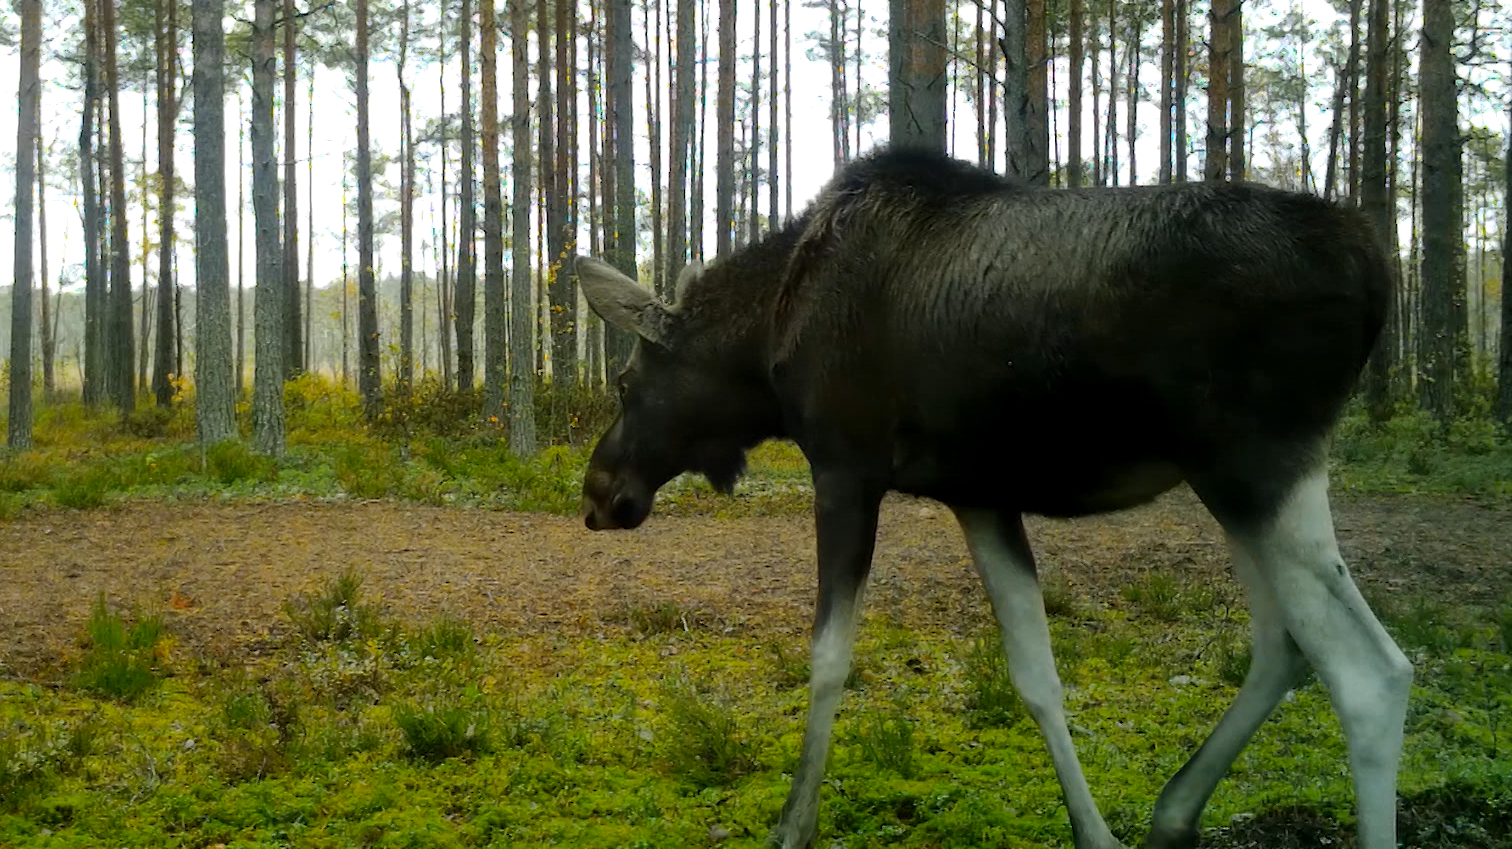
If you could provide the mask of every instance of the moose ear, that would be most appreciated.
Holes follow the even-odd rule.
[[[605,262],[587,257],[578,257],[574,263],[580,286],[591,309],[607,323],[621,330],[632,333],[649,342],[661,344],[665,341],[669,316],[666,307],[649,291]]]
[[[675,302],[681,304],[688,286],[701,275],[703,267],[702,261],[693,261],[682,268],[677,278],[675,286]]]

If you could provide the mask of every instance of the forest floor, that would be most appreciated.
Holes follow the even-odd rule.
[[[67,658],[100,592],[111,604],[165,610],[176,638],[185,648],[232,656],[281,643],[289,623],[281,612],[285,602],[351,569],[362,578],[364,593],[401,621],[422,622],[447,613],[484,632],[587,636],[625,625],[627,612],[667,603],[719,630],[803,635],[810,625],[815,589],[814,530],[807,514],[725,518],[657,515],[635,532],[588,532],[576,517],[379,501],[330,503],[125,502],[107,510],[32,512],[0,525],[0,671],[37,672],[45,659]],[[1512,590],[1512,508],[1441,497],[1336,495],[1332,501],[1342,553],[1357,582],[1373,601],[1421,600],[1458,609],[1494,607]],[[1184,487],[1143,508],[1109,516],[1069,521],[1029,519],[1029,531],[1042,572],[1081,601],[1118,606],[1121,592],[1153,572],[1172,575],[1183,588],[1210,587],[1220,598],[1242,604],[1219,527]],[[951,513],[931,502],[892,496],[884,506],[874,567],[866,597],[867,612],[918,629],[968,633],[986,623],[990,610]]]
[[[674,504],[635,532],[591,533],[572,515],[346,498],[232,498],[119,498],[96,510],[26,509],[0,523],[0,733],[0,795],[0,846],[758,846],[782,802],[801,735],[815,579],[813,519],[800,508],[769,515],[689,515]],[[885,504],[862,632],[822,802],[821,847],[1069,846],[1069,828],[1044,746],[992,657],[990,609],[951,513],[930,502],[892,496]],[[1139,509],[1087,520],[1030,520],[1078,751],[1110,824],[1132,846],[1142,838],[1155,794],[1218,719],[1244,673],[1247,615],[1218,527],[1186,488]],[[1512,505],[1433,495],[1339,494],[1332,499],[1341,548],[1354,576],[1418,667],[1402,777],[1402,847],[1512,849],[1512,770],[1503,727],[1512,711]],[[1226,778],[1204,819],[1204,845],[1221,849],[1352,846],[1352,794],[1342,736],[1316,679],[1297,688]],[[162,616],[162,636],[150,638],[154,683],[141,697],[101,698],[79,676],[98,654],[101,596],[112,610]],[[338,638],[312,613],[345,573],[361,577],[361,604],[346,612],[354,630]]]

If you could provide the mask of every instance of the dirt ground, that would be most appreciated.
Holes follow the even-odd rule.
[[[102,590],[110,601],[163,610],[184,649],[222,653],[256,652],[276,642],[288,624],[281,607],[292,595],[313,590],[348,566],[364,576],[363,592],[403,620],[423,620],[450,611],[484,632],[585,634],[615,628],[628,608],[668,602],[719,627],[801,635],[810,624],[815,576],[812,519],[807,516],[729,519],[656,516],[635,532],[590,533],[577,518],[381,503],[207,504],[134,503],[112,509],[31,513],[0,525],[0,674],[32,674],[72,653],[91,604]],[[1512,509],[1442,499],[1335,496],[1335,518],[1345,557],[1358,580],[1374,595],[1427,595],[1457,605],[1487,605],[1502,599],[1512,581]],[[1042,571],[1059,573],[1077,595],[1105,603],[1116,599],[1119,587],[1153,569],[1170,570],[1189,583],[1214,582],[1237,597],[1218,527],[1185,489],[1144,508],[1102,518],[1068,521],[1032,520],[1030,530]],[[931,503],[896,497],[886,502],[867,608],[920,627],[953,629],[986,621],[988,606],[950,513]]]

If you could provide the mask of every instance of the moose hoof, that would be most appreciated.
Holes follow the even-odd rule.
[[[1143,844],[1143,849],[1196,849],[1199,837],[1198,829],[1194,826],[1167,826],[1163,827],[1158,824],[1152,828]]]

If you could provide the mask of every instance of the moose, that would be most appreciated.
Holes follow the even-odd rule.
[[[680,473],[702,474],[720,492],[731,493],[750,449],[767,439],[791,439],[811,465],[818,566],[808,711],[800,758],[771,842],[792,849],[814,845],[824,764],[852,650],[884,495],[899,492],[938,501],[954,513],[998,623],[1012,682],[1044,738],[1062,791],[1076,849],[1121,847],[1098,810],[1068,729],[1036,567],[1021,517],[1027,514],[1068,519],[1133,508],[1186,483],[1219,524],[1251,610],[1251,665],[1231,707],[1157,797],[1145,848],[1196,847],[1201,814],[1216,786],[1259,727],[1310,666],[1319,674],[1347,739],[1361,849],[1396,847],[1397,776],[1413,667],[1368,607],[1341,558],[1330,513],[1326,459],[1331,433],[1382,330],[1394,280],[1374,231],[1361,215],[1313,196],[1253,184],[1217,183],[1068,190],[1027,186],[936,152],[884,146],[840,169],[801,216],[764,239],[681,275],[670,305],[600,260],[575,259],[581,288],[595,313],[638,339],[616,386],[620,413],[594,447],[582,487],[587,529],[634,529],[649,516],[657,490]]]

